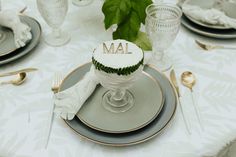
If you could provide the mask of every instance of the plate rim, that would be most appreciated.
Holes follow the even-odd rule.
[[[184,14],[190,21],[194,22],[194,23],[207,28],[214,29],[225,30],[232,29],[234,28],[223,26],[217,25],[219,26],[213,25],[212,25],[205,23],[201,21],[199,21],[195,19],[189,15],[188,15],[184,13]]]
[[[187,24],[190,22],[194,24],[196,24],[189,20],[188,20],[186,16],[184,15],[182,15],[181,22],[183,26],[184,26],[191,31],[206,37],[209,37],[219,39],[234,39],[236,38],[236,34],[234,35],[222,35],[211,33],[204,31],[196,29],[195,27],[190,24]],[[201,25],[200,27],[202,27]],[[209,29],[208,27],[207,29]],[[187,20],[189,21],[186,21]],[[236,30],[235,31],[236,33]]]
[[[177,97],[176,92],[173,86],[173,85],[166,75],[161,72],[156,68],[152,65],[148,64],[146,65],[158,72],[165,78],[167,79],[174,93],[175,104],[173,114],[172,112],[171,116],[164,126],[159,130],[153,134],[144,139],[133,142],[118,144],[111,143],[107,142],[103,142],[90,138],[85,135],[83,135],[75,130],[66,120],[61,118],[63,120],[67,127],[69,126],[70,129],[73,130],[74,133],[78,135],[83,139],[85,139],[94,143],[100,144],[101,145],[117,147],[121,147],[134,145],[142,143],[147,141],[159,135],[165,131],[169,125],[170,126],[172,123],[173,119],[175,116],[177,109]],[[74,69],[72,72],[74,72],[79,68],[86,65],[86,64],[90,64],[92,62],[88,62]],[[60,85],[59,92],[61,87]]]
[[[130,132],[135,131],[144,127],[151,123],[159,114],[161,111],[164,105],[165,99],[165,95],[164,97],[163,91],[160,85],[159,81],[158,81],[149,74],[147,72],[143,71],[142,72],[142,73],[154,81],[159,87],[161,91],[160,90],[161,98],[161,104],[158,110],[153,117],[146,122],[140,126],[136,127],[132,129],[121,131],[112,131],[106,130],[99,128],[96,127],[91,125],[92,124],[89,124],[85,121],[79,116],[78,117],[78,112],[76,115],[79,119],[82,122],[86,125],[90,127],[95,130],[107,133],[117,134],[126,133]],[[67,75],[68,77],[72,74],[71,73]],[[63,83],[64,79],[62,82]]]
[[[36,45],[31,48],[30,50],[26,51],[22,50],[24,51],[20,50],[23,49],[27,46],[28,46],[33,39],[31,39],[28,44],[28,45],[27,45],[24,47],[17,49],[16,50],[12,52],[13,54],[14,52],[17,53],[13,55],[11,54],[11,53],[0,57],[0,65],[3,65],[16,60],[24,56],[29,53],[36,48],[38,44],[36,44]],[[26,15],[20,15],[20,17],[27,18],[31,19],[33,22],[34,20],[37,25],[40,31],[39,32],[37,42],[38,43],[40,42],[40,39],[42,35],[42,28],[39,22],[34,18],[30,16]],[[3,59],[1,59],[3,57],[7,57]],[[12,55],[12,56],[6,56],[8,55]],[[18,51],[20,52],[17,52]]]

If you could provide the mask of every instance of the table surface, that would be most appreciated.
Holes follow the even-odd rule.
[[[154,157],[194,157],[212,155],[229,141],[236,137],[236,96],[236,50],[215,50],[208,52],[201,49],[195,44],[194,39],[203,39],[222,44],[235,44],[236,40],[214,40],[199,36],[182,27],[175,41],[168,52],[172,59],[178,78],[184,70],[191,70],[197,75],[197,83],[194,89],[194,94],[195,100],[200,109],[205,129],[206,130],[202,131],[197,120],[194,112],[189,90],[181,86],[181,90],[182,96],[181,100],[187,117],[191,125],[192,135],[187,134],[179,108],[171,125],[159,136],[145,143],[134,146],[120,148],[110,147],[95,144],[80,137],[76,134],[59,118],[55,118],[48,149],[44,149],[45,133],[45,127],[50,106],[53,102],[50,88],[53,76],[56,72],[60,72],[65,75],[80,65],[91,60],[91,55],[93,50],[99,43],[111,39],[111,30],[105,31],[103,23],[103,15],[101,11],[102,1],[96,0],[94,3],[86,7],[79,7],[73,6],[70,1],[69,11],[65,22],[62,28],[71,33],[71,39],[70,43],[62,47],[57,48],[46,45],[42,39],[40,43],[34,51],[25,57],[9,64],[0,67],[0,72],[4,72],[11,71],[27,67],[34,67],[39,69],[37,72],[29,74],[27,82],[21,86],[15,87],[10,85],[0,86],[0,156],[9,157],[42,157],[74,157],[79,156],[83,157],[87,156],[94,157],[111,157],[124,156],[141,157],[145,156]],[[19,9],[27,4],[28,8],[25,14],[36,18],[41,24],[43,31],[43,36],[50,31],[50,29],[38,12],[35,0],[24,0],[20,1],[10,0],[2,0],[2,4],[3,10],[7,8],[15,8]],[[148,52],[145,55],[150,56]]]

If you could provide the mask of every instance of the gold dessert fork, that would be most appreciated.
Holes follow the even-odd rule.
[[[236,49],[236,47],[230,46],[215,45],[210,44],[197,40],[195,40],[196,44],[203,49],[209,51],[207,50],[220,49]]]
[[[47,127],[46,130],[46,141],[45,148],[46,150],[49,142],[50,136],[52,125],[54,114],[53,115],[54,111],[55,104],[54,103],[51,105],[50,112],[48,118],[48,123],[46,127]],[[55,97],[56,92],[57,93],[58,93],[62,80],[62,76],[58,73],[56,73],[52,82],[52,86],[51,89],[54,94]],[[54,100],[54,96],[53,98]]]

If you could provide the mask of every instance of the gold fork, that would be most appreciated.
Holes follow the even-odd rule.
[[[196,44],[203,49],[209,51],[207,50],[220,49],[236,49],[236,47],[230,46],[215,45],[210,44],[197,40],[195,40]]]
[[[48,120],[48,125],[45,127],[47,127],[46,130],[46,143],[45,148],[46,150],[49,142],[51,130],[53,121],[54,113],[54,109],[55,105],[54,102],[51,106],[49,115]],[[54,94],[55,97],[55,94],[58,93],[62,80],[63,77],[60,75],[62,74],[56,73],[52,82],[52,84],[51,89]],[[52,98],[54,99],[54,97]]]
[[[60,87],[62,80],[62,76],[58,73],[56,73],[55,76],[54,81],[53,79],[51,90],[52,90],[54,94],[57,93]]]

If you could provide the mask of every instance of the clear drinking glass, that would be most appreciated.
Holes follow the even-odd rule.
[[[153,54],[153,56],[149,63],[154,65],[159,69],[162,71],[166,71],[170,69],[172,65],[172,64],[169,58],[165,55],[164,56],[164,51],[171,46],[172,43],[175,39],[178,33],[180,26],[180,19],[182,15],[182,11],[181,10],[178,6],[174,4],[159,3],[157,4],[153,4],[149,5],[146,9],[146,22],[145,24],[146,32],[152,44],[153,50],[152,56]]]
[[[72,0],[72,3],[77,6],[86,6],[92,3],[94,0]]]
[[[60,46],[64,45],[69,42],[70,38],[70,36],[66,33],[61,31],[60,28],[64,21],[68,10],[68,0],[37,0],[37,3],[38,9],[41,15],[49,26],[52,28],[52,33],[48,34],[45,38],[45,42],[50,45],[53,46]]]

